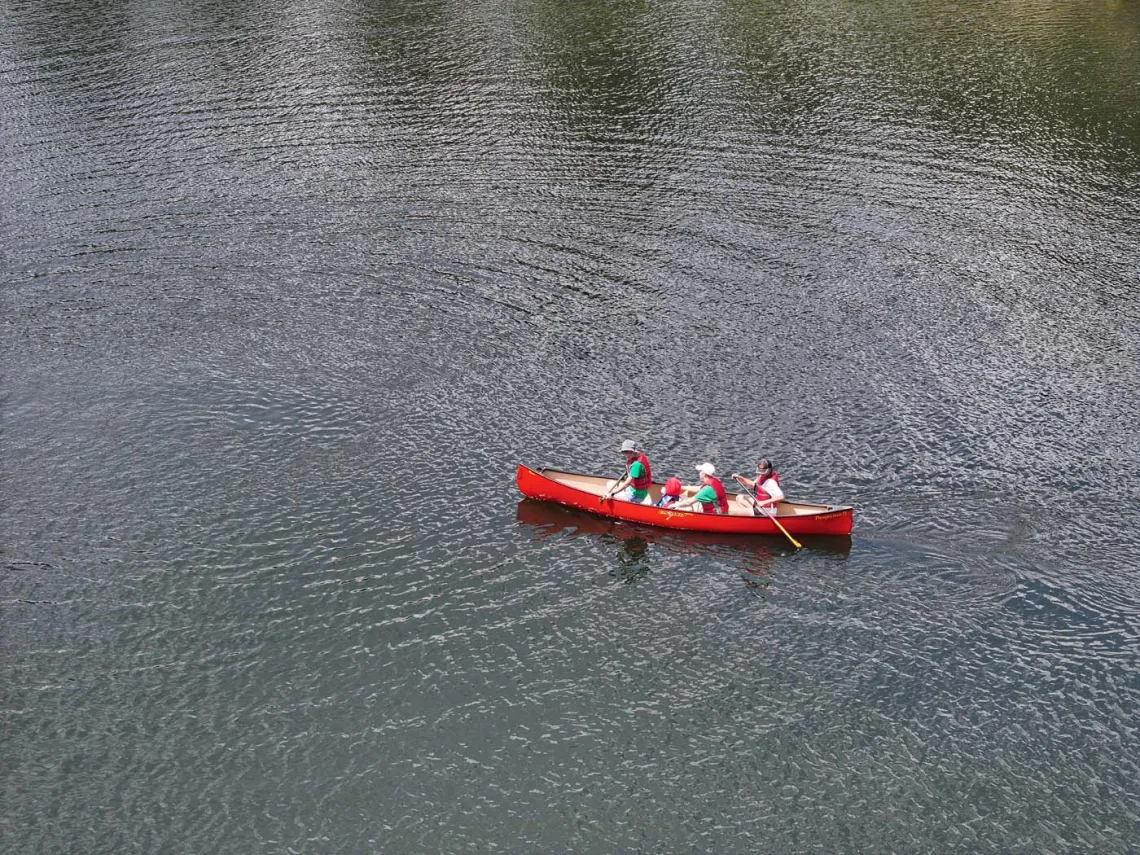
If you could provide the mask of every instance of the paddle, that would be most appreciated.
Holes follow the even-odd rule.
[[[624,474],[616,480],[611,488],[599,496],[599,504],[604,504],[605,501],[612,498],[614,490],[624,477]]]
[[[772,505],[761,509],[788,539],[798,550],[803,545],[793,537],[776,518],[776,508]],[[760,502],[755,494],[742,482],[740,478],[734,477],[737,482],[755,502]]]
[[[628,476],[630,463],[627,462],[627,466],[625,472],[618,478],[610,489],[599,497],[599,504],[603,504],[606,500],[611,499],[616,491],[617,486]]]

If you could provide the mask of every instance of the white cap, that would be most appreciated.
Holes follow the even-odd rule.
[[[630,452],[637,453],[637,447],[635,443],[631,440],[626,439],[622,444],[620,451],[621,453]]]
[[[715,468],[711,462],[705,462],[695,467],[697,471],[710,477],[715,475]]]

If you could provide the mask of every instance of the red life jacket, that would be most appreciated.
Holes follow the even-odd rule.
[[[727,514],[729,509],[728,505],[727,494],[721,481],[714,476],[708,476],[709,485],[713,488],[715,496],[715,502],[711,503],[701,503],[703,512],[710,513]]]
[[[775,480],[779,485],[779,477],[777,472],[773,471],[762,479],[758,477],[755,486],[755,494],[758,501],[764,501],[771,498],[771,494],[761,487],[761,483],[770,479]]]
[[[631,461],[630,466],[635,462],[641,462],[645,473],[640,477],[631,479],[631,485],[634,490],[648,490],[652,484],[651,474],[649,462],[644,453],[639,451],[633,461]]]

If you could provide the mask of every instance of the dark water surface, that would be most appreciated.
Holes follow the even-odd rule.
[[[552,2],[34,2],[0,4],[0,415],[0,764],[4,850],[12,853],[865,852],[1140,852],[1140,6],[1134,0],[1059,2]],[[512,477],[518,462],[614,474],[625,437],[643,442],[661,478],[708,458],[728,472],[774,457],[793,497],[855,504],[856,532],[841,542],[723,541],[632,529],[518,500]]]

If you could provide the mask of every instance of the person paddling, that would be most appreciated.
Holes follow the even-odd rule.
[[[601,501],[613,498],[623,501],[646,504],[651,503],[649,496],[649,489],[652,483],[650,465],[645,453],[632,440],[624,440],[620,452],[625,459],[626,467],[625,474],[601,497]]]
[[[770,460],[765,458],[757,462],[756,475],[754,480],[733,472],[732,477],[747,488],[754,490],[754,497],[746,494],[737,497],[742,504],[755,515],[763,515],[773,516],[776,510],[775,506],[784,499],[785,495],[779,483],[779,476]]]
[[[715,477],[715,466],[710,462],[705,462],[695,467],[700,474],[700,488],[689,498],[681,500],[672,506],[671,510],[684,510],[691,509],[696,505],[700,505],[699,509],[705,513],[727,514],[729,510],[727,494],[721,481]]]

